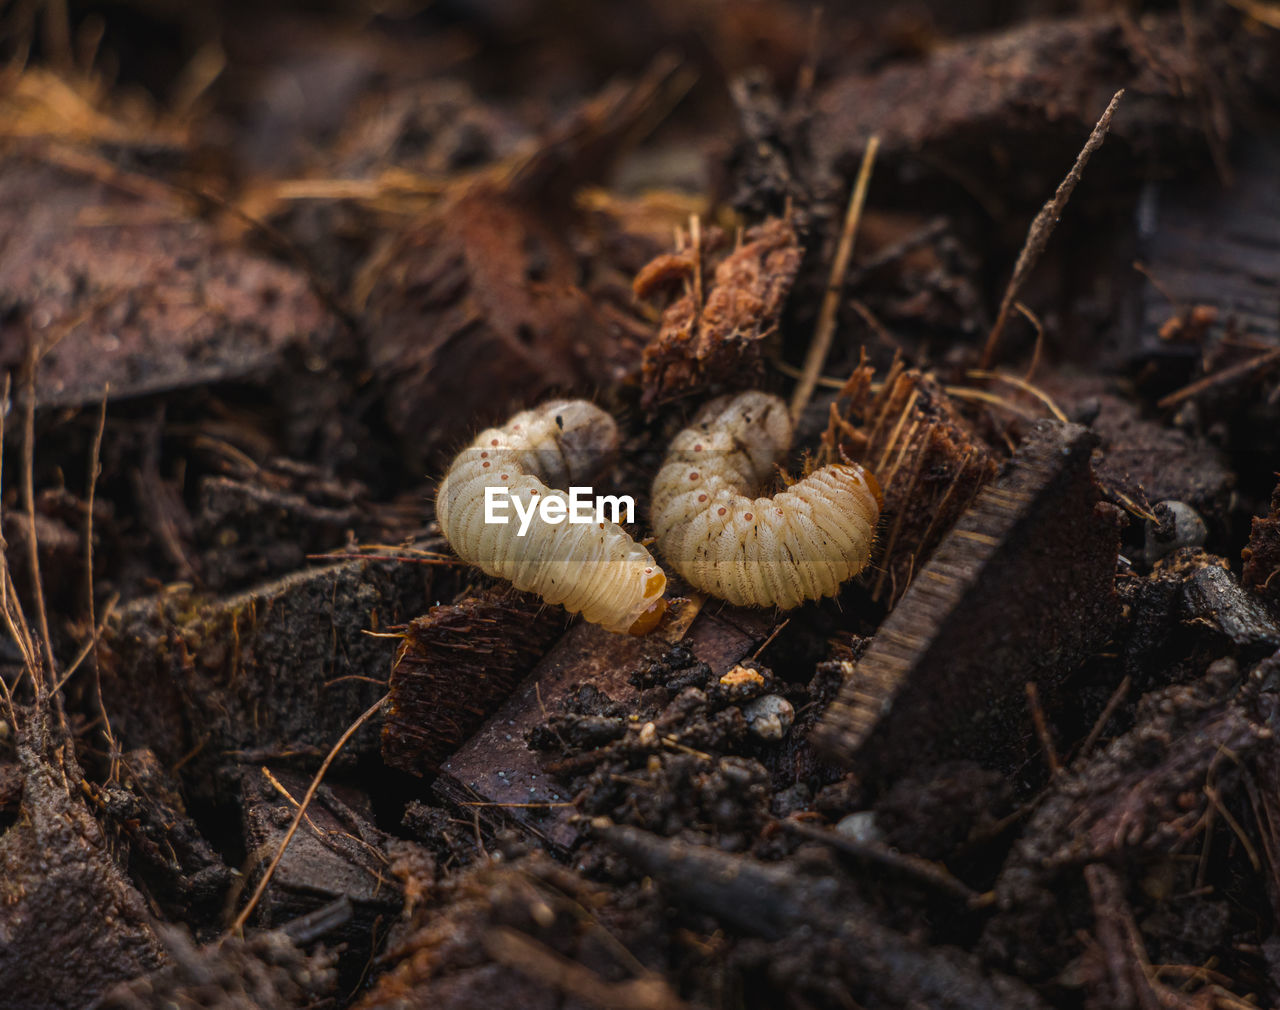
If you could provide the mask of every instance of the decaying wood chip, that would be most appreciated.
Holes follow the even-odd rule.
[[[69,740],[56,733],[50,714],[33,708],[25,725],[17,729],[17,757],[24,783],[19,818],[0,833],[0,980],[0,1009],[23,1010],[35,1006],[69,1010],[89,1005],[108,985],[160,966],[166,957],[146,902],[122,871],[106,844],[106,836],[73,784],[83,780]]]
[[[406,561],[356,560],[303,571],[234,596],[210,599],[181,589],[138,601],[120,610],[108,625],[100,652],[104,689],[114,731],[129,746],[147,744],[165,765],[182,767],[186,786],[200,796],[216,784],[208,778],[223,769],[235,775],[235,761],[289,756],[319,760],[354,718],[384,692],[394,648],[388,640],[367,634],[423,611],[428,594],[428,568],[410,563]],[[346,750],[348,757],[376,749],[377,732],[365,727]]]
[[[748,388],[759,384],[763,369],[763,344],[774,332],[804,254],[790,220],[773,218],[747,232],[738,248],[715,255],[723,237],[716,231],[690,239],[676,251],[656,258],[637,275],[633,287],[639,298],[655,297],[675,287],[677,294],[663,312],[659,333],[645,349],[643,365],[644,403],[652,405],[711,390]]]
[[[106,993],[99,1005],[106,1010],[153,1010],[157,1007],[201,1007],[207,1010],[256,1010],[268,1006],[282,1010],[297,1010],[323,1003],[338,986],[338,976],[333,967],[334,955],[324,950],[308,956],[292,941],[285,930],[264,931],[247,938],[230,937],[219,943],[197,946],[181,927],[162,925],[158,928],[169,963],[162,969],[117,985]]]
[[[351,912],[326,938],[332,943],[346,944],[342,967],[359,971],[371,953],[377,922],[399,914],[403,899],[400,884],[391,869],[387,837],[370,823],[371,810],[358,810],[336,790],[321,786],[292,838],[254,912],[259,925],[278,927],[345,897]],[[244,767],[242,777],[243,833],[250,864],[249,883],[255,882],[279,848],[309,784],[309,777],[279,766]],[[364,797],[347,795],[358,806]]]
[[[662,657],[676,637],[719,676],[745,657],[770,634],[773,615],[728,606],[717,613],[703,609],[682,636],[683,611],[674,609],[658,632],[640,638],[613,634],[585,622],[575,625],[538,664],[512,696],[443,767],[433,788],[441,798],[492,825],[515,824],[554,850],[567,850],[577,839],[580,831],[571,821],[575,811],[564,788],[542,770],[539,757],[527,744],[524,736],[561,708],[566,697],[580,685],[588,683],[623,704],[635,698],[636,690],[629,682],[635,670]]]
[[[340,550],[351,538],[366,543],[395,544],[421,524],[420,509],[400,509],[373,501],[368,489],[359,483],[325,479],[313,470],[277,460],[248,474],[232,476],[212,475],[203,477],[198,484],[199,502],[192,519],[200,553],[203,586],[214,592],[249,585],[305,567],[308,557]]]
[[[775,865],[605,822],[593,824],[593,833],[628,859],[640,871],[655,878],[675,902],[710,915],[735,930],[777,942],[800,930],[805,946],[822,950],[838,980],[856,993],[862,1005],[924,1005],[955,1010],[986,1008],[1038,1008],[1045,1005],[1032,990],[1010,977],[983,975],[975,961],[959,952],[924,948],[879,923],[876,914],[834,876],[806,876],[785,865]]]
[[[1026,711],[1025,683],[1033,681],[1048,692],[1070,668],[1104,640],[1115,613],[1113,582],[1119,535],[1109,506],[1099,507],[1099,492],[1089,469],[1094,438],[1081,426],[1045,421],[1039,422],[999,479],[984,489],[918,575],[878,632],[816,732],[820,747],[869,774],[900,770],[928,758],[971,757],[993,765],[1018,765],[1031,730]]]
[[[104,822],[114,827],[128,847],[130,871],[153,903],[163,910],[170,919],[181,921],[199,933],[211,933],[219,923],[233,878],[232,871],[208,841],[185,808],[176,776],[172,776],[149,750],[141,749],[125,753],[120,760],[120,781],[84,787]]]
[[[932,377],[894,363],[877,393],[871,393],[870,366],[859,367],[844,388],[851,398],[844,413],[833,410],[823,441],[825,453],[835,454],[837,447],[875,472],[884,494],[884,520],[879,531],[878,573],[873,580],[873,594],[877,599],[898,600],[929,559],[931,553],[996,470],[995,457]],[[860,419],[856,427],[849,419]]]
[[[395,660],[390,682],[390,706],[382,734],[382,756],[388,765],[419,775],[433,772],[510,693],[565,627],[565,616],[556,608],[549,609],[533,596],[513,592],[466,597],[454,604],[435,606],[425,615],[410,622]]]
[[[369,362],[385,388],[386,420],[402,439],[411,464],[419,466],[469,430],[531,404],[551,390],[571,391],[609,382],[620,359],[635,360],[640,350],[619,336],[577,285],[579,272],[573,252],[561,230],[533,209],[494,189],[477,189],[440,208],[422,223],[399,236],[377,266],[364,320]]]
[[[1261,595],[1273,604],[1280,602],[1280,484],[1277,484],[1270,501],[1270,509],[1266,517],[1253,517],[1249,542],[1242,552],[1244,563],[1242,578],[1243,584]]]
[[[881,134],[884,160],[917,159],[941,174],[954,176],[996,206],[1010,199],[1039,202],[1056,182],[1119,85],[1127,89],[1126,103],[1115,120],[1114,133],[1140,154],[1177,153],[1177,137],[1184,153],[1203,133],[1199,106],[1174,81],[1195,79],[1195,64],[1187,52],[1177,15],[1135,22],[1119,14],[1022,25],[1007,32],[940,46],[921,62],[896,62],[874,75],[852,75],[836,81],[818,94],[812,138],[818,162],[851,174],[871,133]],[[1005,151],[1017,149],[1017,172],[1008,171]],[[1000,192],[984,191],[983,180],[1000,178]]]

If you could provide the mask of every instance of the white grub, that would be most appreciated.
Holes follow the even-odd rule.
[[[499,486],[527,512],[543,499],[569,499],[562,488],[596,470],[601,460],[617,450],[617,427],[606,413],[585,400],[557,400],[515,415],[503,427],[484,430],[455,459],[437,493],[437,514],[442,532],[460,558],[490,573],[611,631],[643,634],[656,626],[664,610],[665,574],[649,552],[614,522],[573,523],[544,521],[540,509],[522,536],[515,522],[485,522],[486,488]]]
[[[657,545],[662,557],[696,589],[738,605],[773,606],[788,610],[807,600],[830,596],[868,563],[880,510],[880,491],[874,477],[860,465],[839,463],[825,466],[773,497],[750,498],[771,479],[774,468],[790,446],[792,431],[786,405],[777,397],[756,391],[714,399],[675,440],[653,484],[651,505]]]

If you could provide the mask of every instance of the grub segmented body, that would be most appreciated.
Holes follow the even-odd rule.
[[[805,601],[831,595],[869,562],[881,505],[880,489],[873,475],[860,465],[839,463],[823,467],[773,497],[752,497],[772,480],[775,467],[791,445],[792,429],[785,404],[778,397],[758,392],[749,392],[712,400],[674,441],[653,485],[651,511],[659,554],[695,588],[738,605],[775,606],[788,610]]]
[[[614,522],[550,523],[535,514],[522,537],[513,507],[507,510],[508,522],[485,522],[486,487],[502,487],[527,510],[548,497],[570,501],[562,488],[589,478],[617,448],[618,434],[612,418],[592,404],[581,400],[559,400],[516,414],[503,427],[484,430],[453,462],[437,493],[437,515],[443,533],[459,557],[488,573],[614,632],[644,633],[656,626],[664,611],[665,574],[650,553]]]

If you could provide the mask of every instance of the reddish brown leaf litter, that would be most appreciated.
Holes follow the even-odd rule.
[[[180,191],[139,194],[71,167],[46,162],[36,153],[9,152],[0,179],[0,210],[7,238],[0,260],[0,299],[15,310],[0,332],[0,365],[10,370],[22,363],[24,338],[36,341],[41,350],[36,392],[47,406],[95,404],[109,387],[114,397],[126,397],[266,374],[277,369],[285,352],[327,360],[341,334],[340,324],[299,275],[266,258],[220,242],[213,229],[190,216]]]

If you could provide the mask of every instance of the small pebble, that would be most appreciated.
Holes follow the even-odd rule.
[[[1205,522],[1189,504],[1175,500],[1168,500],[1157,503],[1152,511],[1159,520],[1159,524],[1147,521],[1144,553],[1147,564],[1152,565],[1180,548],[1202,546],[1207,538],[1207,528]]]
[[[733,687],[746,684],[763,686],[765,682],[764,677],[757,671],[739,664],[735,666],[720,678],[720,684],[727,687]]]
[[[794,707],[785,699],[775,693],[758,698],[744,706],[742,710],[751,732],[763,740],[772,741],[780,740],[792,726],[795,716]]]
[[[836,824],[835,829],[837,833],[859,842],[871,842],[880,841],[881,833],[877,825],[874,811],[864,810],[847,815]]]

